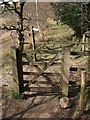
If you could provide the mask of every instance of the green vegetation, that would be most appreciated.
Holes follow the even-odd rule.
[[[89,14],[90,16],[89,4],[87,5],[83,3],[75,3],[77,2],[72,3],[64,2],[65,3],[61,2],[63,3],[51,3],[53,9],[54,9],[56,17],[57,15],[57,20],[61,20],[63,23],[69,25],[75,32],[76,30],[76,33],[77,37],[81,37],[83,32],[87,31],[90,25],[89,21],[90,17]]]
[[[11,92],[10,90],[9,96],[13,99],[22,99],[23,97],[23,95],[21,95],[15,91],[13,89]]]
[[[59,94],[57,97],[58,101],[59,100],[64,97],[66,97],[62,94]]]
[[[6,88],[2,86],[3,99],[5,96],[5,98],[16,99],[23,99],[24,96],[20,94],[14,90],[12,89],[13,90],[9,89],[9,90]]]

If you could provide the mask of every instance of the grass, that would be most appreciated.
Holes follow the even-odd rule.
[[[45,41],[44,41],[39,44],[38,43],[39,41],[36,41],[36,44],[37,48],[44,49],[55,49],[57,50],[58,49],[59,51],[60,47],[61,42],[62,44],[66,44],[65,40],[68,38],[64,38],[70,36],[70,32],[68,31],[72,28],[68,28],[70,27],[61,23],[63,22],[59,21],[59,25],[57,25],[56,21],[52,20],[54,19],[49,18],[48,20],[47,18],[47,24],[50,26],[48,31],[47,27],[43,32],[45,32],[45,36],[44,37]],[[10,60],[9,62],[10,58],[9,56],[8,58],[8,54],[10,57],[10,52],[9,48],[10,50],[10,46],[11,44],[9,39],[4,45],[3,43],[3,50],[5,47],[5,51],[7,52],[3,52],[4,60],[5,61],[3,65],[3,68],[7,69],[8,67],[6,66],[10,66]],[[37,39],[39,40],[38,35],[35,35],[35,39],[37,40]],[[38,32],[37,34],[39,34]],[[9,57],[9,61],[8,59]]]
[[[4,98],[15,99],[23,99],[24,97],[25,96],[18,93],[18,92],[13,89],[9,90],[3,86],[2,87],[2,98],[6,97]]]
[[[35,48],[39,49],[54,50],[61,50],[63,46],[72,44],[72,39],[70,35],[70,31],[73,31],[68,25],[64,24],[60,21],[58,22],[58,26],[56,22],[56,21],[53,20],[49,18],[47,21],[48,25],[50,25],[50,27],[44,31],[42,31],[46,33],[45,34],[44,39],[46,40],[39,42],[41,41],[36,41],[36,45],[37,47]],[[75,44],[71,49],[72,51],[76,50],[74,51],[81,51],[82,46],[83,45],[79,44],[81,40],[82,39],[78,40],[78,38],[75,42]],[[40,59],[40,57],[47,59],[50,58],[51,55],[37,55],[38,58],[36,59]]]
[[[23,97],[24,96],[20,94],[14,90],[13,90],[9,92],[9,97],[13,99],[22,99]]]
[[[59,94],[57,97],[58,101],[59,100],[64,97],[66,97],[62,94]]]

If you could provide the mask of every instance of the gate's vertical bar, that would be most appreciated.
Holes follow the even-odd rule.
[[[35,34],[33,29],[34,27],[32,25],[32,46],[34,51],[36,49],[35,38]],[[36,60],[36,53],[33,53],[34,59],[34,63]]]
[[[87,34],[88,40],[88,80],[90,83],[90,31],[88,31],[88,36]],[[89,104],[90,106],[90,87],[86,88],[87,92],[88,90],[87,94],[88,98],[87,96],[86,108],[89,109],[90,108]]]
[[[88,79],[90,82],[90,51],[88,51]]]
[[[71,64],[70,55],[70,47],[67,48],[65,48],[64,53],[63,57],[62,55],[61,68],[62,80],[61,81],[62,93],[66,96],[68,96],[69,83],[69,79],[70,71],[69,72]]]
[[[19,86],[19,92],[20,94],[24,92],[24,88],[23,77],[23,72],[22,59],[22,53],[17,47],[16,52],[17,67],[18,76]]]
[[[80,98],[80,104],[79,105],[80,113],[81,115],[84,111],[85,105],[85,99],[86,101],[85,96],[85,92],[86,80],[86,71],[81,71],[81,85]]]
[[[86,36],[84,32],[82,40],[82,51],[85,51],[86,43]]]
[[[90,30],[88,33],[88,73],[90,76]]]

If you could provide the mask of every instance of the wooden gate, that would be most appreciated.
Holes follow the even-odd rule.
[[[21,52],[18,48],[12,47],[11,49],[12,53],[13,67],[13,77],[16,82],[19,87],[18,89],[20,94],[26,91],[37,92],[39,91],[44,92],[51,92],[60,93],[62,89],[62,91],[65,96],[68,96],[69,79],[70,57],[70,50],[69,48],[65,49],[65,52],[64,52],[57,50],[52,51],[46,50],[32,50],[28,52],[27,51]],[[47,53],[52,55],[52,58],[50,58],[46,61],[33,61],[31,54],[35,54],[33,53],[40,54],[47,54]],[[30,71],[25,71],[25,67],[27,66],[31,68]],[[54,71],[55,66],[56,66],[58,70],[57,70],[53,73],[54,72],[50,72],[50,70]],[[34,68],[34,71],[31,69]],[[24,76],[28,76],[27,78]],[[58,77],[55,78],[55,76],[56,76]],[[41,76],[42,78],[42,79],[40,78]],[[43,85],[45,84],[46,86]],[[15,62],[16,60],[16,64]],[[44,81],[43,79],[44,77]],[[42,83],[42,87],[41,85]],[[54,78],[54,81],[53,79]]]

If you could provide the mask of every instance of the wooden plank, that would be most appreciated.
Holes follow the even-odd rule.
[[[70,67],[70,71],[76,71],[85,70],[85,68],[81,68],[77,67],[79,68],[75,67]]]
[[[58,54],[59,52],[60,55],[64,54],[64,52],[59,50],[43,50],[40,49],[36,50],[24,50],[22,53],[23,56],[26,52],[26,54],[31,54],[35,53],[40,54]],[[88,55],[88,51],[82,52],[84,51],[72,51],[71,50],[70,55],[83,55],[87,56]]]
[[[59,93],[60,92],[60,88],[58,87],[57,89],[50,87],[31,87],[27,88],[26,86],[25,91],[36,92],[49,92],[47,93],[52,92]]]
[[[61,76],[61,73],[52,73],[48,72],[44,72],[39,76],[45,75],[45,74],[49,76],[54,76],[52,77],[57,76]],[[23,75],[36,75],[40,73],[37,72],[23,72]]]
[[[58,53],[62,55],[64,53],[62,51],[58,50],[45,50],[37,49],[35,50],[23,50],[25,51],[21,54],[27,53],[27,54],[31,53],[30,54],[34,53],[41,54],[58,54]]]
[[[36,80],[34,84],[36,83],[39,84],[48,84],[46,85],[51,84],[47,81],[38,81]],[[55,86],[56,84],[59,88],[58,82],[54,81],[52,81]],[[22,82],[27,83],[32,82],[30,80],[25,80]],[[32,84],[33,84],[34,83],[32,83]]]
[[[70,48],[68,48],[64,50],[64,55],[62,57],[61,68],[61,72],[62,78],[61,83],[62,93],[66,96],[68,96],[68,92],[69,78],[70,73],[69,70],[71,65],[70,54]]]
[[[78,51],[72,51],[71,50],[70,55],[76,55],[74,56],[79,55],[89,56],[88,55],[88,51],[82,52],[84,51],[79,52],[81,51],[76,52]]]
[[[45,43],[48,44],[48,43],[51,44],[49,43],[53,44],[51,43],[56,44],[57,42],[57,45],[58,43],[61,48],[64,47],[71,47],[77,43],[69,43],[63,44],[65,43],[60,43],[60,41],[56,41],[54,40],[52,41],[38,41],[37,45],[38,44],[40,44],[40,45]]]
[[[23,61],[22,64],[23,65],[44,65],[48,63],[48,61],[46,62],[44,61],[40,62],[42,61],[33,62]],[[60,62],[53,62],[51,66],[53,65],[54,66],[58,66],[62,63]],[[31,63],[32,64],[30,64],[30,63]]]

